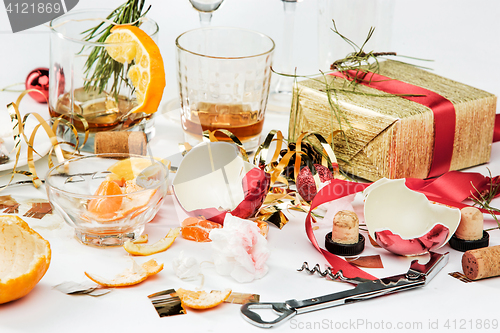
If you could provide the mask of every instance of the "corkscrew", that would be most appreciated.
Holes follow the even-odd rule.
[[[448,253],[442,254],[430,252],[431,257],[426,264],[419,264],[417,260],[413,260],[408,271],[405,273],[385,278],[358,283],[355,288],[331,294],[298,301],[294,299],[276,303],[247,303],[241,307],[241,312],[245,320],[256,326],[263,328],[269,328],[274,326],[299,314],[369,299],[380,296],[425,286],[447,263],[449,255]],[[253,311],[253,309],[271,309],[279,316],[271,321],[264,321],[259,314]],[[320,267],[316,267],[309,271],[323,273],[328,277],[328,270],[325,272],[321,272]],[[331,275],[335,277],[336,273]]]
[[[326,267],[325,271],[321,271],[321,268],[319,264],[317,264],[310,270],[308,263],[304,262],[301,268],[296,271],[305,271],[312,275],[316,273],[323,277],[328,278],[334,281],[349,282],[347,283],[357,284],[367,282],[372,280],[360,278],[348,278],[344,276],[342,270],[340,270],[336,273],[332,273],[331,267]]]

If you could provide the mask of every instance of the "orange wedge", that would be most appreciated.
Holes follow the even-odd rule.
[[[12,301],[21,298],[30,292],[45,274],[49,266],[51,258],[51,252],[49,243],[33,230],[19,217],[12,215],[4,215],[0,217],[0,304]]]
[[[89,212],[102,216],[106,216],[114,213],[119,210],[122,204],[123,198],[121,195],[122,191],[120,187],[116,182],[112,181],[103,181],[98,188],[94,195],[105,196],[107,197],[96,198],[89,201],[87,208]]]
[[[222,303],[229,297],[231,293],[231,289],[227,289],[223,291],[212,291],[208,293],[204,291],[195,291],[187,290],[180,288],[175,291],[180,298],[183,305],[187,306],[194,309],[205,309],[212,308]]]
[[[183,238],[194,241],[199,242],[210,242],[209,234],[212,229],[218,228],[222,228],[221,224],[210,221],[203,218],[191,217],[187,217],[182,223],[182,230],[181,234]]]
[[[108,54],[115,60],[121,63],[130,63],[133,59],[135,64],[129,67],[128,76],[135,88],[138,105],[132,112],[144,112],[150,114],[157,111],[162,97],[164,88],[166,84],[163,60],[158,47],[152,39],[143,31],[137,27],[128,25],[119,25],[111,28],[111,33],[105,41],[111,45],[106,47]]]
[[[146,244],[138,244],[131,241],[126,241],[123,246],[125,250],[129,253],[134,255],[145,256],[154,254],[165,251],[171,246],[179,234],[180,232],[180,228],[176,228],[174,229],[170,229],[166,237],[155,243],[150,245]]]
[[[88,212],[81,214],[82,219],[89,221],[94,220],[102,223],[109,222],[113,222],[128,216],[132,219],[146,210],[147,210],[149,205],[157,190],[144,190],[141,186],[136,185],[134,181],[125,181],[125,187],[120,188],[120,194],[125,194],[127,195],[116,197],[106,197],[93,199],[89,201]],[[120,206],[111,208],[111,205],[106,206],[106,202],[116,198],[120,199]],[[103,181],[114,185],[107,185],[111,187],[117,186],[115,181]],[[91,203],[95,200],[96,204]],[[99,209],[94,208],[99,206]]]
[[[163,268],[163,264],[159,264],[153,259],[152,259],[139,266],[134,260],[132,269],[127,269],[112,279],[106,279],[97,275],[85,272],[86,276],[93,281],[98,284],[105,287],[122,287],[134,285],[139,283],[145,280],[150,276],[154,275],[160,272]]]

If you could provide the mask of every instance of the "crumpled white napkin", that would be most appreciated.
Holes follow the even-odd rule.
[[[176,275],[181,279],[186,281],[198,279],[201,275],[201,270],[200,265],[196,259],[192,257],[186,257],[183,251],[181,251],[179,257],[172,261],[172,266]]]
[[[220,275],[228,275],[232,277],[237,281],[241,283],[248,282],[262,278],[269,271],[266,262],[270,254],[270,251],[267,246],[267,240],[260,233],[257,224],[249,220],[239,218],[233,216],[228,213],[225,217],[223,229],[214,229],[210,232],[209,237],[212,241],[212,254],[216,270]]]

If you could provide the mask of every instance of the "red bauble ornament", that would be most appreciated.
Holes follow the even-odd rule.
[[[302,168],[297,177],[296,184],[297,190],[301,197],[308,202],[313,200],[314,197],[317,193],[316,185],[311,172],[308,167]],[[328,168],[319,164],[314,164],[315,169],[319,175],[321,183],[323,183],[334,179],[333,175]]]
[[[41,92],[42,94],[35,92],[29,92],[29,95],[36,101],[40,103],[47,103],[49,94],[49,68],[37,68],[29,73],[26,79],[25,84],[26,89],[35,89]]]

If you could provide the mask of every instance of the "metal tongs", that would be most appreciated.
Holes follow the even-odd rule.
[[[355,288],[348,290],[327,295],[299,301],[294,299],[286,301],[282,303],[250,303],[244,304],[241,308],[241,312],[245,320],[256,326],[263,328],[269,328],[279,324],[299,314],[369,299],[396,292],[403,291],[425,286],[448,262],[449,253],[442,254],[430,252],[430,260],[424,265],[418,263],[418,260],[413,260],[407,273],[393,276],[376,280],[370,280],[361,283],[355,280],[351,282],[357,284]],[[274,321],[265,321],[252,309],[272,309],[278,316]],[[343,281],[350,282],[348,278],[344,278]]]

